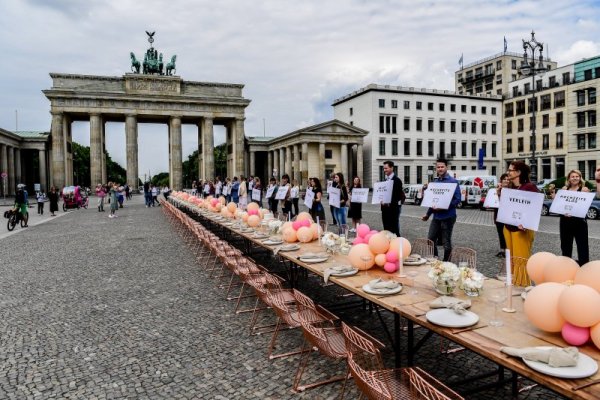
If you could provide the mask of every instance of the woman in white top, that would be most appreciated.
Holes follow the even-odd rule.
[[[294,216],[298,215],[299,213],[299,195],[300,189],[298,185],[298,181],[294,178],[292,181],[292,187],[290,191],[290,198],[292,199],[292,203],[294,210]]]

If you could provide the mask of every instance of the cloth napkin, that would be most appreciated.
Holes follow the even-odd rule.
[[[329,278],[331,274],[336,273],[343,273],[352,271],[356,270],[351,266],[347,265],[338,265],[340,266],[335,266],[328,268],[324,270],[324,282],[327,283]]]
[[[500,351],[512,356],[520,357],[527,360],[540,362],[548,364],[551,367],[571,367],[577,365],[579,354],[577,347],[568,347],[564,348],[556,347],[548,347],[544,348],[540,347],[529,347],[523,348],[505,347],[501,347]]]
[[[299,258],[306,259],[312,259],[328,257],[326,253],[312,253],[308,252],[299,256]]]
[[[389,291],[398,288],[400,284],[398,282],[391,280],[383,280],[379,278],[378,279],[372,280],[369,283],[370,288],[375,290],[378,291]]]
[[[448,296],[440,296],[428,304],[431,309],[446,308],[450,309],[454,311],[458,314],[464,314],[467,308],[470,308],[471,304],[471,300],[463,300]]]

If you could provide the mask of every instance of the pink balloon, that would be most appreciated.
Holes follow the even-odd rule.
[[[306,227],[310,227],[311,225],[311,221],[307,219],[305,219],[300,221],[301,225],[302,226]]]
[[[254,209],[246,211],[248,212],[248,215],[258,215],[258,210]]]
[[[362,237],[357,237],[353,240],[352,244],[354,245],[361,244],[365,243],[365,242]]]
[[[368,243],[370,239],[374,234],[373,233],[369,233],[364,237],[363,236],[363,240],[366,242],[364,243]]]
[[[357,229],[357,233],[359,237],[364,238],[370,231],[370,229],[368,225],[366,224],[360,224],[358,228]]]
[[[389,273],[392,273],[397,271],[398,269],[398,264],[390,262],[386,262],[384,266],[384,270]]]
[[[292,228],[297,231],[299,228],[303,226],[302,223],[302,221],[294,221],[292,224]]]
[[[561,333],[563,338],[567,343],[575,346],[579,346],[585,344],[590,338],[590,328],[584,328],[576,326],[566,322],[563,327]]]
[[[395,263],[398,261],[399,257],[398,251],[390,249],[386,254],[386,258],[387,262]]]
[[[374,229],[369,232],[373,234],[379,233],[378,232],[378,231]]]

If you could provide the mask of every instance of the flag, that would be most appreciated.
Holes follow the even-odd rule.
[[[505,35],[504,37],[504,51],[506,54],[507,50],[507,41]]]
[[[463,61],[463,54],[461,54],[461,56],[458,62],[460,66],[461,65],[462,67]]]

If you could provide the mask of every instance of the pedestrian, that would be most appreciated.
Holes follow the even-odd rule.
[[[500,251],[496,255],[496,257],[505,257],[506,247],[506,241],[504,235],[504,223],[497,221],[498,212],[498,208],[494,208],[493,211],[494,215],[493,215],[499,241]],[[500,176],[500,181],[497,187],[497,193],[499,199],[503,188],[508,188],[510,183],[507,172]]]
[[[319,222],[326,222],[324,208],[322,202],[323,195],[322,188],[319,178],[313,177],[310,181],[311,189],[315,196],[314,197],[310,213],[314,221],[317,221],[317,217],[319,220]]]
[[[221,196],[222,194],[223,184],[219,176],[216,177],[215,188],[215,195],[217,198]]]
[[[237,205],[239,201],[239,191],[240,183],[238,180],[237,176],[234,176],[232,183],[231,190],[231,198],[233,202]]]
[[[43,215],[44,211],[44,204],[47,199],[45,194],[43,190],[40,190],[37,194],[38,216],[39,215]]]
[[[130,200],[131,198],[131,191],[129,185],[125,184],[124,186],[125,192],[125,196],[126,200]]]
[[[268,189],[269,190],[273,189],[270,196],[268,198],[268,202],[269,208],[274,217],[277,217],[277,208],[278,202],[275,198],[276,194],[278,190],[277,180],[273,177],[271,178],[270,179],[270,183]]]
[[[261,181],[259,177],[255,177],[254,180],[253,191],[256,190],[260,193],[258,200],[252,199],[252,201],[256,203],[262,208],[262,188]]]
[[[150,207],[151,203],[151,191],[150,182],[148,181],[146,181],[143,186],[144,188],[144,193],[145,205],[147,208]],[[110,196],[109,198],[109,203],[110,201]]]
[[[342,230],[342,226],[347,224],[346,220],[347,210],[346,206],[349,198],[347,188],[344,182],[344,178],[342,173],[336,173],[334,176],[334,181],[332,187],[340,189],[340,207],[335,207],[334,205],[335,219],[337,222],[339,229],[339,233],[345,233]]]
[[[206,180],[203,189],[203,197],[205,198],[209,196],[210,194],[210,185],[208,180]]]
[[[573,243],[574,239],[577,247],[578,262],[580,266],[586,264],[589,260],[588,227],[586,218],[580,218],[566,214],[560,216],[559,227],[560,240],[562,255],[566,257],[572,257]],[[582,174],[579,170],[571,170],[568,174],[566,184],[562,189],[564,190],[580,192],[589,192],[588,188],[584,186]]]
[[[231,202],[231,188],[232,186],[231,181],[229,177],[227,177],[223,186],[223,195],[225,196],[226,200],[227,203]]]
[[[118,197],[119,195],[119,187],[117,183],[114,183],[109,193],[110,195],[110,213],[109,218],[115,218],[117,217],[116,212],[119,207]]]
[[[162,189],[162,193],[165,199],[166,200],[167,200],[170,194],[170,190],[168,186],[164,186]]]
[[[157,186],[153,185],[152,184],[151,189],[152,203],[152,207],[156,206],[155,205],[155,203],[159,205],[160,207],[160,202],[158,201],[158,197],[159,191]]]
[[[535,234],[534,230],[525,229],[522,225],[516,226],[505,224],[504,229],[504,233],[507,249],[509,249],[511,257],[519,257],[527,259],[531,256]],[[530,168],[524,161],[512,161],[507,171],[510,182],[509,188],[523,191],[538,192],[537,188],[530,180]],[[531,286],[531,281],[525,268],[516,265],[513,274],[513,284],[517,286]]]
[[[290,183],[290,178],[288,174],[284,174],[281,178],[280,184],[278,190],[283,187],[287,187],[286,193],[284,199],[281,199],[279,202],[281,206],[282,214],[291,221],[291,213],[292,203],[290,197],[290,191],[291,187],[289,181]]]
[[[248,203],[248,189],[247,182],[245,176],[241,175],[240,178],[241,181],[238,190],[238,200],[240,208],[243,210],[245,209]]]
[[[362,203],[352,201],[352,192],[350,189],[349,193],[350,203],[349,201],[350,206],[348,212],[348,218],[352,219],[353,225],[349,232],[356,232],[357,225],[361,223],[362,215]],[[357,176],[355,176],[352,184],[352,188],[362,188],[361,179]]]
[[[125,194],[125,190],[123,186],[121,186],[117,189],[119,190],[118,197],[119,208],[123,208],[123,205],[126,193]]]
[[[433,218],[429,226],[428,239],[433,241],[434,245],[434,256],[438,256],[438,238],[441,238],[441,243],[444,248],[444,253],[443,260],[448,261],[450,257],[452,249],[452,238],[453,228],[457,218],[456,209],[457,205],[461,202],[461,196],[458,181],[448,173],[448,164],[447,160],[441,158],[436,161],[436,168],[437,176],[433,182],[448,183],[456,183],[456,188],[448,209],[439,209],[435,207],[430,207],[422,218],[423,221],[427,221],[433,213]]]
[[[96,195],[98,198],[98,212],[104,212],[104,206],[103,208],[104,201],[105,195],[106,197],[106,192],[104,188],[101,184],[98,184],[95,189]]]
[[[300,189],[298,185],[298,181],[295,179],[292,180],[292,185],[290,193],[290,197],[292,201],[293,209],[294,209],[293,216],[297,216],[299,213],[299,195]]]
[[[59,211],[58,210],[59,195],[55,187],[51,185],[50,191],[48,194],[49,204],[50,202],[49,209],[51,213],[51,216],[55,216],[55,212]]]
[[[330,212],[332,216],[332,223],[329,225],[337,225],[337,224],[334,207],[331,204],[330,207]],[[327,182],[328,198],[329,200],[329,188],[333,186],[334,178],[335,175],[332,173],[330,174],[330,178]]]
[[[394,172],[394,162],[389,160],[383,163],[383,170],[386,181],[393,181],[391,198],[390,203],[383,203],[382,201],[380,206],[382,214],[383,229],[400,236],[400,223],[399,219],[400,217],[402,204],[404,204],[405,198],[402,181],[398,178]]]

